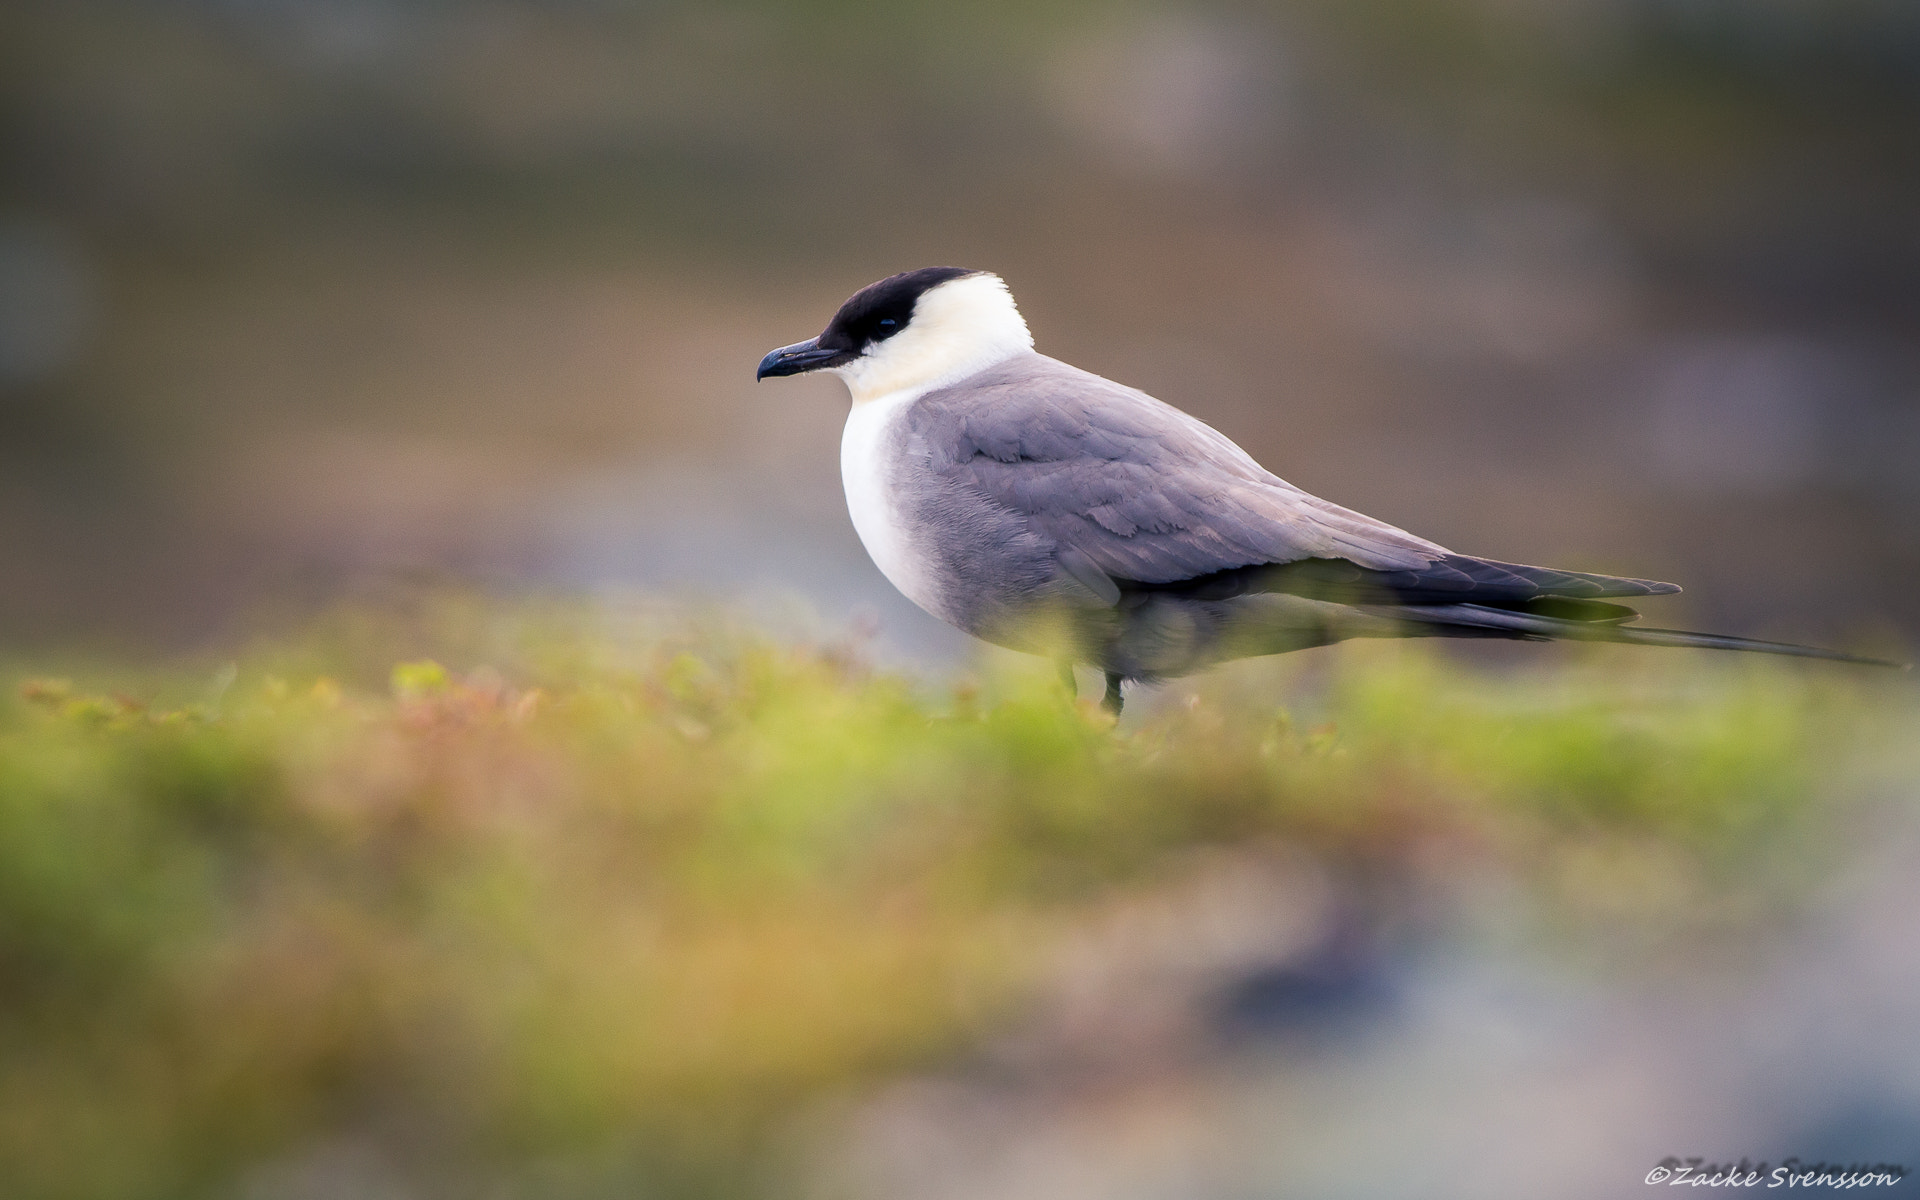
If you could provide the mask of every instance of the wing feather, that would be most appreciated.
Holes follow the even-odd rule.
[[[1020,516],[1026,527],[1052,543],[1063,572],[1079,579],[1098,571],[1124,591],[1178,590],[1216,596],[1278,590],[1345,602],[1518,604],[1545,596],[1580,600],[1677,592],[1671,584],[1533,567],[1462,556],[1406,531],[1308,494],[1267,471],[1229,439],[1196,419],[1143,393],[1043,356],[1029,353],[917,402],[909,413],[909,449],[946,482]]]

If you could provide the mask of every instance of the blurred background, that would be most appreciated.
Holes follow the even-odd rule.
[[[813,334],[852,289],[901,268],[952,262],[1004,274],[1045,351],[1142,388],[1210,420],[1288,480],[1473,553],[1683,581],[1658,618],[1814,641],[1920,626],[1920,10],[1901,0],[1296,0],[1267,3],[678,3],[641,0],[11,0],[0,21],[0,640],[12,646],[78,639],[167,647],[215,639],[241,615],[303,609],[380,580],[429,576],[511,588],[619,583],[800,594],[833,620],[866,605],[898,646],[948,656],[963,644],[891,594],[844,519],[835,457],[845,395],[832,379],[753,386],[763,350]]]
[[[761,353],[817,332],[847,293],[895,270],[948,262],[1004,275],[1045,352],[1142,388],[1206,419],[1300,486],[1475,554],[1683,582],[1655,622],[1824,643],[1912,643],[1920,618],[1920,7],[1905,0],[1204,0],[1189,3],[546,0],[9,0],[0,7],[0,653],[85,645],[167,656],[396,585],[455,583],[499,595],[633,586],[809,606],[830,624],[877,628],[884,653],[950,665],[967,643],[893,594],[845,520],[836,453],[846,395],[833,379],[752,383]],[[1761,924],[1768,952],[1693,942],[1639,974],[1545,970],[1497,930],[1392,945],[1342,898],[1393,893],[1393,880],[1343,881],[1298,855],[1211,860],[1067,947],[1049,1004],[961,1068],[915,1075],[825,1123],[826,1194],[898,1197],[1608,1196],[1645,1193],[1639,1177],[1665,1154],[1920,1160],[1920,959],[1912,932],[1912,761],[1844,789],[1890,802],[1842,833],[1860,852],[1816,904]],[[272,1200],[429,1195],[359,1140],[304,1145],[252,1173],[238,1195]],[[1695,903],[1599,861],[1597,890],[1691,911]],[[1467,905],[1496,926],[1519,902],[1493,891]]]

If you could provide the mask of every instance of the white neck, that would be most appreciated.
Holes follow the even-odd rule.
[[[832,370],[847,382],[856,408],[877,399],[902,393],[918,395],[947,386],[1033,348],[1032,336],[1000,277],[984,273],[957,278],[928,290],[919,297],[906,329],[874,346],[858,359]]]

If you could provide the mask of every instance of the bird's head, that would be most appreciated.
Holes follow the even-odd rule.
[[[759,364],[756,379],[827,370],[846,380],[856,404],[903,391],[924,392],[945,386],[1032,348],[1032,337],[1002,279],[990,273],[950,267],[930,267],[894,275],[863,288],[846,301],[818,337],[771,351]]]

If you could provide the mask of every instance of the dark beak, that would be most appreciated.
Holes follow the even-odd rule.
[[[756,380],[773,377],[794,375],[834,365],[852,359],[852,354],[819,346],[818,337],[771,351],[761,360],[756,373]]]

